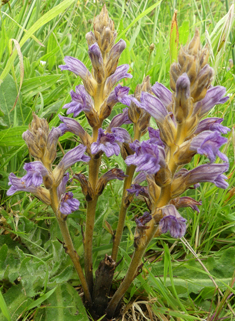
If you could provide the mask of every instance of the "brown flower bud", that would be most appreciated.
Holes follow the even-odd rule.
[[[92,200],[94,196],[94,192],[89,181],[87,179],[85,175],[81,173],[80,173],[73,175],[73,178],[79,181],[81,185],[82,191],[87,201],[91,201]]]
[[[190,43],[189,44],[187,49],[188,49],[189,54],[193,55],[197,55],[199,52],[201,48],[200,39],[200,34],[198,29],[196,29],[195,32],[194,36]]]
[[[147,178],[148,186],[148,192],[150,199],[151,203],[154,204],[156,203],[160,195],[161,189],[155,182],[153,178],[151,176],[147,175],[146,180]]]
[[[155,181],[158,186],[163,187],[170,184],[172,180],[172,176],[171,172],[168,167],[162,167],[155,175]]]
[[[176,126],[172,119],[171,120],[171,116],[169,114],[163,119],[165,120],[161,123],[158,123],[158,126],[160,130],[160,135],[162,140],[165,144],[169,146],[173,146],[175,143],[176,134],[177,134]]]

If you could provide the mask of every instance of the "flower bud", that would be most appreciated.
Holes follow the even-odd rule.
[[[101,195],[105,187],[109,181],[115,179],[122,180],[126,177],[127,177],[121,169],[113,168],[100,177],[96,186],[96,195]]]
[[[94,72],[94,77],[99,84],[103,82],[105,76],[104,69],[102,54],[101,53],[98,45],[96,44],[98,43],[94,43],[93,45],[89,47],[89,51],[88,52],[90,57]]]
[[[85,37],[86,37],[87,43],[88,43],[88,47],[92,46],[95,42],[96,44],[96,39],[93,33],[94,32],[88,32]]]
[[[125,41],[121,39],[119,42],[114,45],[109,54],[109,56],[107,60],[105,68],[106,68],[106,75],[109,76],[114,73],[116,69],[118,64],[119,58],[122,52],[126,47],[126,45]]]
[[[152,204],[156,204],[157,201],[160,195],[161,189],[155,182],[153,178],[149,175],[147,175],[147,179],[146,177],[148,184],[148,194],[150,198],[150,200]]]
[[[188,49],[189,54],[193,55],[197,55],[200,49],[201,49],[200,38],[200,34],[198,29],[196,29],[195,32],[193,39],[191,40],[189,44],[187,49]]]
[[[172,176],[171,172],[168,167],[161,167],[159,171],[155,174],[154,179],[155,177],[155,181],[158,186],[163,187],[170,184],[172,180]]]
[[[188,77],[186,73],[185,73],[179,77],[176,83],[176,88],[175,107],[175,114],[177,122],[180,123],[187,117],[189,113],[190,95],[190,82]]]
[[[213,78],[213,70],[209,65],[205,65],[201,71],[199,72],[197,81],[193,87],[191,92],[191,96],[194,98],[194,102],[196,102],[201,100],[204,98],[211,83]]]
[[[82,191],[87,201],[91,201],[92,200],[94,196],[94,192],[90,183],[87,179],[85,175],[81,173],[80,173],[73,175],[73,178],[79,181],[81,185]]]
[[[114,44],[117,34],[115,30],[113,21],[109,18],[108,13],[108,12],[105,5],[104,5],[99,15],[95,17],[93,26],[94,28],[94,34],[97,42],[100,48],[103,53],[110,51]]]

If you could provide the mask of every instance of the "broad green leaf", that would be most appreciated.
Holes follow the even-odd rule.
[[[71,285],[67,284],[62,285],[57,287],[55,291],[44,303],[44,308],[41,314],[41,320],[48,321],[79,321],[89,321],[85,308],[80,297],[78,293]],[[36,319],[40,321],[40,318]]]
[[[4,299],[8,309],[9,313],[11,316],[11,320],[13,321],[20,320],[18,319],[25,310],[29,304],[30,304],[34,301],[32,299],[27,297],[24,293],[24,291],[21,284],[17,284],[19,285],[13,285],[3,296]],[[1,321],[5,321],[2,314],[0,314],[0,319]]]
[[[187,43],[189,35],[189,27],[190,29],[189,21],[187,20],[185,20],[179,28],[179,44],[181,45],[185,45]]]

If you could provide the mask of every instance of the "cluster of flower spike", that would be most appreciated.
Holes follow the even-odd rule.
[[[133,166],[138,173],[128,191],[130,195],[142,195],[147,201],[151,214],[147,212],[144,216],[136,219],[137,229],[143,234],[153,219],[159,226],[160,233],[170,232],[172,236],[178,238],[184,235],[186,228],[186,220],[178,213],[177,208],[188,206],[198,211],[197,205],[202,204],[189,197],[179,197],[191,186],[197,187],[199,182],[211,182],[221,188],[227,188],[226,177],[222,174],[228,170],[228,159],[219,149],[227,140],[220,135],[228,133],[229,129],[221,125],[222,118],[204,118],[215,104],[222,104],[229,98],[224,96],[226,89],[220,86],[211,87],[213,71],[208,64],[209,49],[201,47],[199,34],[197,30],[191,42],[180,50],[177,63],[172,64],[170,72],[170,84],[172,92],[158,82],[151,87],[149,77],[145,78],[142,84],[137,86],[134,95],[129,95],[129,88],[115,84],[122,79],[133,77],[127,73],[129,65],[118,66],[119,57],[125,48],[125,42],[121,39],[115,44],[116,34],[113,23],[104,7],[99,16],[94,19],[94,32],[87,33],[88,52],[92,65],[91,73],[82,62],[72,57],[64,57],[65,65],[60,66],[61,70],[69,70],[80,77],[84,83],[70,92],[72,101],[63,107],[75,118],[83,111],[93,131],[93,136],[89,135],[75,119],[61,116],[62,125],[50,131],[46,121],[35,116],[29,130],[22,135],[35,161],[24,165],[27,175],[18,179],[12,172],[9,178],[11,187],[8,191],[8,196],[20,190],[30,192],[47,204],[51,204],[52,188],[56,189],[59,202],[54,210],[66,215],[78,209],[79,201],[74,199],[71,192],[66,192],[66,185],[69,179],[68,168],[79,161],[90,162],[101,157],[103,153],[108,157],[121,154],[128,166]],[[112,179],[123,180],[126,176],[121,169],[112,169],[97,180],[95,186],[82,173],[74,175],[81,185],[83,193],[88,201],[101,194],[108,181]],[[56,155],[57,141],[67,130],[80,137],[82,144],[69,151],[54,169],[52,166]],[[206,156],[209,162],[189,171],[182,166],[189,163],[196,153]],[[103,121],[109,117],[114,105],[119,102],[127,106],[122,113],[114,117],[106,129],[102,128]],[[139,134],[133,140],[127,131],[121,125],[134,123],[134,128]],[[157,123],[157,129],[148,127],[151,115]],[[148,131],[150,139],[141,142],[140,137]],[[217,155],[224,163],[214,163]],[[163,203],[161,199],[167,188],[167,194]],[[144,181],[148,183],[144,186],[139,185]]]

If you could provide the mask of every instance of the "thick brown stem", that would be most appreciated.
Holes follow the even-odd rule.
[[[95,314],[98,318],[99,317],[103,315],[108,303],[108,298],[110,290],[112,283],[114,272],[117,265],[117,263],[113,260],[111,256],[108,256],[106,253],[105,259],[101,261],[98,268],[96,272],[96,277],[94,285],[93,294],[93,306],[92,310],[95,317]]]

